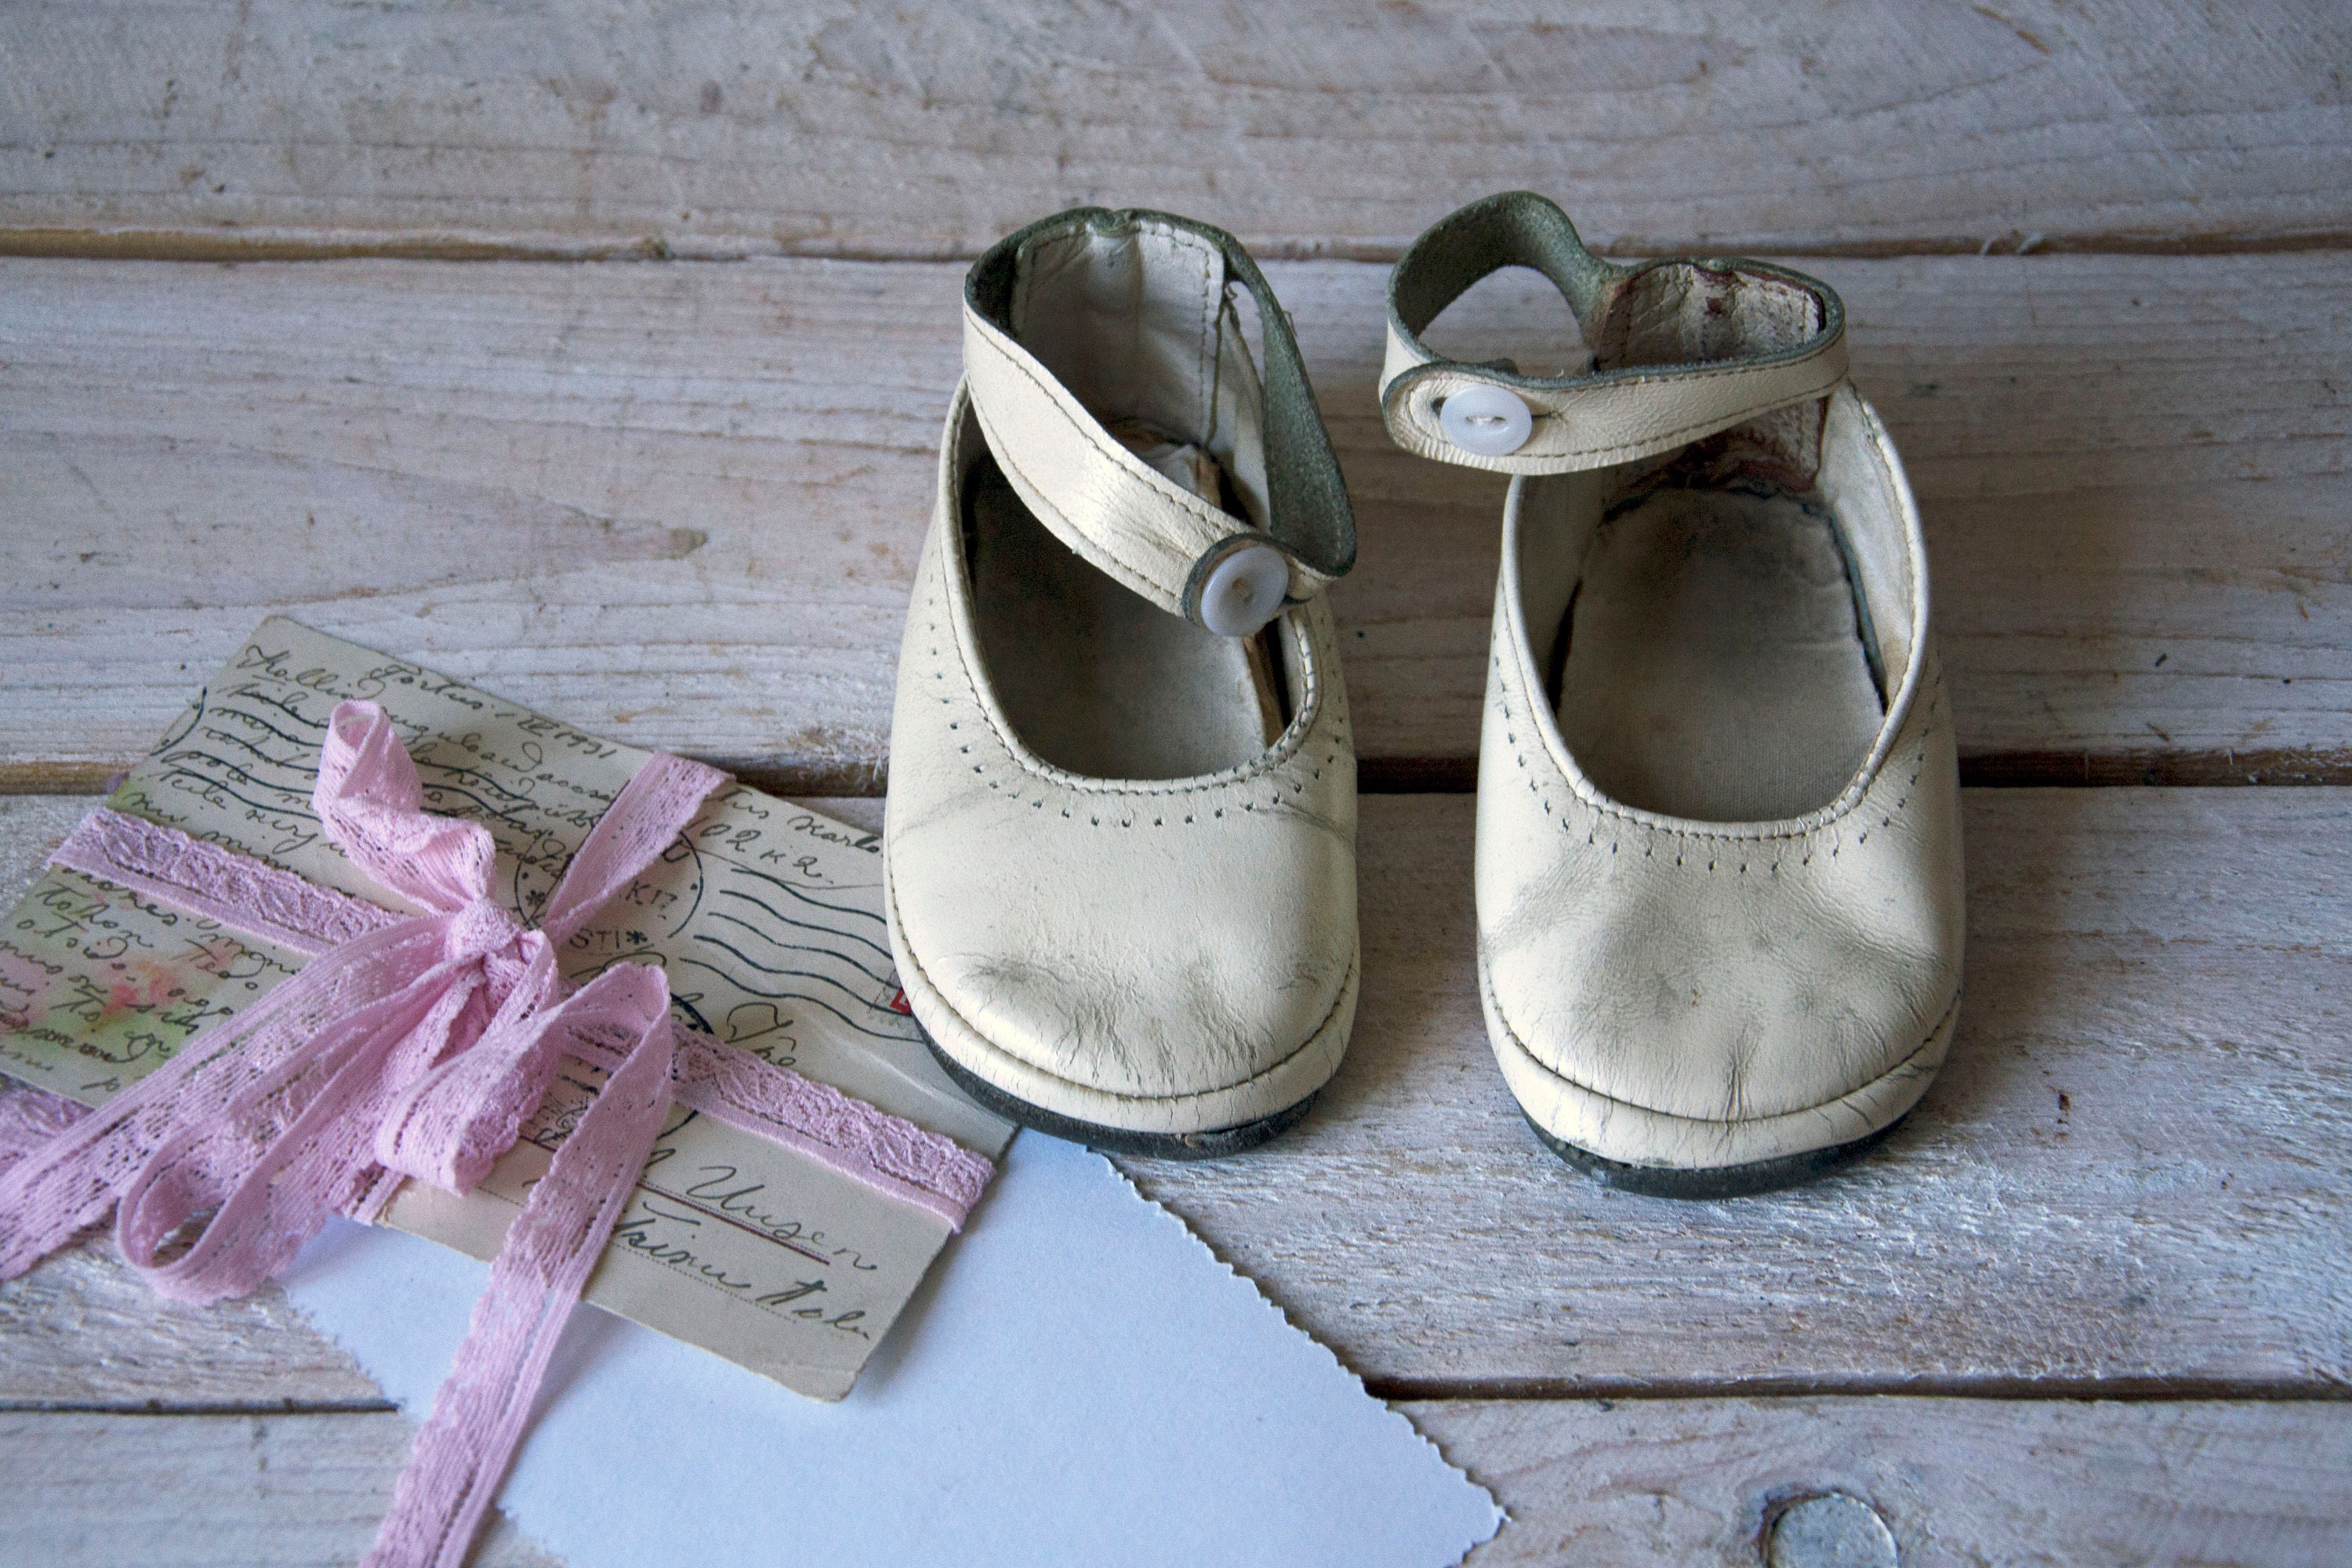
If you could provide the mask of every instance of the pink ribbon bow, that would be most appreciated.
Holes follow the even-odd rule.
[[[524,928],[490,897],[494,844],[485,828],[426,813],[416,771],[380,706],[344,701],[331,718],[313,802],[329,835],[372,879],[425,911],[394,919],[358,905],[360,933],[330,948],[240,1016],[190,1039],[169,1062],[0,1173],[0,1279],[14,1278],[112,1210],[122,1254],[163,1294],[198,1303],[245,1293],[284,1267],[332,1212],[372,1217],[406,1176],[463,1193],[514,1142],[568,1046],[614,1068],[512,1223],[455,1365],[438,1394],[367,1564],[458,1566],[509,1462],[555,1342],[649,1154],[670,1095],[673,1044],[665,973],[652,965],[616,964],[577,991],[556,971],[555,950],[660,854],[726,776],[703,765],[656,753],[633,778],[575,855],[536,931]],[[201,1220],[193,1242],[167,1259],[165,1246]]]

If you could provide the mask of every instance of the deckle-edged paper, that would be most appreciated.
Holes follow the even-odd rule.
[[[513,1522],[572,1567],[1016,1568],[1066,1564],[1148,1568],[1444,1568],[1503,1522],[1493,1500],[1207,1247],[1172,1214],[1146,1199],[1100,1155],[1056,1139],[1017,1140],[946,1267],[926,1283],[920,1317],[892,1336],[846,1401],[822,1408],[621,1321],[582,1312],[567,1326],[535,1425],[499,1498]],[[286,1275],[288,1300],[349,1350],[387,1395],[420,1417],[448,1369],[487,1271],[459,1255],[400,1236],[338,1223],[310,1245]]]
[[[398,909],[328,840],[309,803],[329,713],[340,700],[371,699],[383,705],[416,763],[430,811],[480,821],[498,843],[497,894],[525,921],[534,922],[583,839],[647,756],[402,661],[273,617],[256,632],[116,790],[110,805],[277,864],[315,883]],[[562,966],[578,983],[621,961],[661,963],[681,1017],[722,1039],[996,1158],[1013,1129],[955,1089],[899,1009],[882,910],[879,844],[874,836],[742,785],[731,785],[713,797],[664,858],[568,943]],[[820,1399],[845,1395],[947,1238],[946,1222],[793,1152],[676,1107],[585,1294],[588,1300]],[[0,1071],[94,1106],[153,1068],[202,1027],[236,1013],[301,966],[302,957],[73,870],[51,866],[5,921],[0,956]],[[572,1059],[513,1148],[465,1198],[412,1182],[384,1212],[385,1223],[488,1259],[597,1082],[595,1071]]]

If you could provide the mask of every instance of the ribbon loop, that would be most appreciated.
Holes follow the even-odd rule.
[[[425,811],[420,776],[383,708],[372,701],[345,700],[331,711],[311,801],[330,837],[373,881],[430,910],[446,914],[488,901],[496,846],[486,829],[478,824],[439,816]]]
[[[468,1048],[441,1058],[391,1095],[375,1127],[373,1158],[386,1168],[461,1195],[471,1188],[515,1139],[520,1121],[543,1095],[555,1067],[555,1051],[546,1026],[547,1005],[555,983],[551,955],[543,935],[526,932],[527,959],[519,983],[512,984]],[[492,989],[486,984],[467,1001],[481,1006]]]
[[[726,774],[701,763],[656,752],[639,769],[594,826],[567,868],[541,919],[541,927],[550,942],[560,947],[667,851],[698,812],[704,800],[728,781]]]
[[[397,915],[168,827],[99,807],[51,859],[310,956],[306,967],[90,1113],[0,1096],[0,1280],[21,1273],[112,1210],[124,1254],[161,1294],[199,1302],[248,1291],[283,1267],[333,1211],[370,1219],[408,1177],[464,1192],[513,1143],[566,1054],[608,1074],[511,1224],[466,1342],[420,1437],[368,1563],[375,1568],[457,1568],[518,1443],[551,1352],[643,1169],[672,1095],[698,1112],[803,1153],[960,1228],[992,1166],[946,1139],[701,1034],[678,1031],[659,967],[617,963],[575,991],[559,972],[556,951],[672,847],[725,775],[671,756],[652,756],[594,826],[530,931],[490,897],[495,845],[484,828],[427,814],[418,773],[379,706],[348,701],[333,710],[313,800],[330,837],[371,878],[424,912]]]
[[[389,1171],[462,1193],[481,1179],[543,1096],[571,1032],[614,1030],[637,1043],[567,1141],[514,1224],[443,1405],[490,1412],[429,1423],[371,1563],[457,1563],[512,1451],[554,1337],[626,1201],[668,1100],[672,1050],[666,976],[654,966],[617,964],[576,994],[557,972],[553,950],[656,859],[725,775],[657,755],[604,814],[551,899],[556,931],[529,931],[490,897],[495,844],[483,826],[427,813],[417,770],[380,705],[345,700],[331,712],[312,800],[329,837],[374,881],[428,911],[377,926],[328,949],[244,1014],[188,1040],[167,1064],[0,1173],[0,1279],[21,1271],[112,1207],[122,1253],[162,1294],[200,1302],[248,1292],[284,1267],[332,1211],[368,1211],[391,1194]],[[164,1252],[201,1221],[194,1239],[175,1257]],[[178,846],[159,865],[189,858]]]

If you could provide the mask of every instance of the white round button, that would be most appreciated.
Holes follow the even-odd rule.
[[[1507,388],[1477,384],[1445,397],[1438,411],[1441,427],[1454,445],[1478,455],[1501,456],[1516,452],[1530,437],[1533,418],[1526,403]]]
[[[1287,562],[1280,551],[1264,544],[1248,544],[1228,553],[1214,566],[1200,595],[1200,614],[1202,624],[1214,634],[1232,637],[1250,636],[1266,625],[1282,607],[1289,576]]]

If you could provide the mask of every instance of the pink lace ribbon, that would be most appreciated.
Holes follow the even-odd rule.
[[[958,1231],[993,1173],[992,1163],[954,1142],[674,1021],[671,1098],[716,1121],[795,1150],[887,1195],[931,1212]],[[86,816],[51,856],[50,860],[314,958],[353,937],[395,925],[404,918],[172,827],[101,807]],[[610,1070],[623,1059],[607,1041],[576,1034],[564,1042],[564,1053]],[[6,1163],[11,1133],[9,1102],[0,1099],[0,1165]]]
[[[84,818],[50,856],[50,863],[83,872],[313,958],[345,942],[396,925],[403,917],[210,842],[195,839],[180,830],[101,806]]]
[[[655,966],[618,963],[575,991],[555,969],[554,951],[660,854],[725,775],[658,753],[634,777],[575,855],[538,930],[524,929],[489,896],[494,846],[483,827],[426,813],[415,768],[377,704],[344,702],[331,715],[313,803],[330,836],[372,879],[427,912],[397,917],[170,829],[101,810],[67,842],[58,861],[316,956],[242,1015],[194,1037],[163,1067],[78,1120],[38,1101],[11,1109],[0,1142],[0,1280],[16,1276],[111,1210],[121,1252],[164,1295],[201,1302],[247,1292],[279,1270],[333,1211],[371,1217],[407,1177],[463,1193],[509,1147],[567,1051],[607,1068],[609,1076],[512,1223],[453,1370],[438,1394],[367,1564],[458,1568],[513,1455],[555,1341],[641,1172],[672,1093],[723,1121],[800,1149],[959,1224],[992,1168],[971,1152],[742,1052],[673,1027],[665,975]],[[201,1220],[193,1242],[166,1260],[165,1245]],[[48,1139],[10,1161],[36,1129]]]
[[[67,1131],[88,1111],[81,1104],[29,1085],[0,1090],[0,1173]]]

